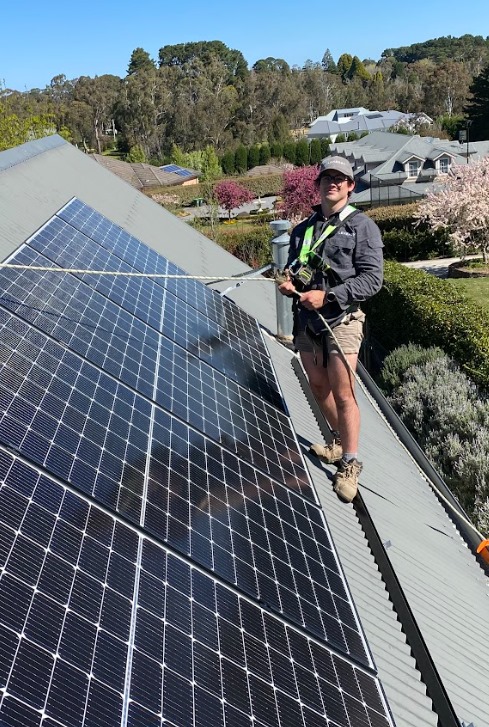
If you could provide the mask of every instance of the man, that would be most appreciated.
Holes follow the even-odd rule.
[[[344,157],[334,156],[325,158],[321,163],[316,183],[320,193],[320,205],[314,207],[312,216],[302,222],[292,231],[287,266],[287,280],[278,287],[282,295],[294,295],[294,344],[299,353],[312,390],[332,430],[334,440],[329,444],[313,444],[310,451],[328,463],[339,463],[334,479],[334,489],[342,501],[351,502],[357,493],[359,476],[363,464],[357,460],[360,418],[354,391],[355,381],[352,372],[356,370],[357,359],[363,336],[364,313],[360,310],[360,302],[368,299],[381,289],[383,278],[383,244],[379,228],[371,219],[347,203],[355,185],[353,169]],[[324,319],[333,331],[334,338],[324,324]],[[338,343],[344,355],[339,352]]]

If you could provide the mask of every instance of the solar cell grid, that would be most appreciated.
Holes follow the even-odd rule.
[[[22,351],[24,355],[14,354],[17,365],[13,370],[6,344],[0,367],[0,400],[3,414],[0,420],[0,440],[110,509],[143,526],[155,536],[281,613],[366,664],[370,663],[332,551],[332,547],[316,508],[218,445],[88,364],[3,311],[1,315],[0,337]],[[25,397],[25,380],[30,381],[29,400]],[[26,370],[27,378],[19,374],[17,368]]]
[[[146,396],[152,397],[156,372],[156,355],[158,351],[160,336],[154,330],[71,275],[62,273],[45,273],[27,270],[21,272],[5,269],[0,274],[0,285],[3,292],[0,303],[56,340],[62,343]],[[14,257],[17,264],[44,266],[50,263],[47,259],[26,247]]]
[[[218,441],[280,481],[299,482],[302,493],[312,498],[311,489],[288,418],[273,407],[244,389],[214,369],[161,336],[153,329],[69,274],[6,270],[0,271],[0,285],[4,291],[0,303],[93,363]],[[25,246],[14,258],[18,264],[44,266],[48,260]]]
[[[80,279],[127,311],[205,360],[244,386],[252,387],[255,392],[283,410],[282,397],[278,391],[271,365],[261,340],[259,346],[254,338],[251,344],[242,339],[230,334],[228,330],[193,308],[184,304],[169,293],[165,296],[164,289],[150,279],[109,276],[79,275]],[[88,238],[59,219],[54,219],[29,242],[30,246],[64,268],[111,270],[132,272],[132,268]]]
[[[174,264],[80,201],[75,199],[58,213],[59,217],[66,221],[140,272],[185,275],[186,271]],[[263,344],[257,322],[241,309],[198,280],[181,280],[169,279],[154,279],[159,284],[213,320],[219,323],[234,335],[249,342],[262,350]]]
[[[1,573],[0,578],[0,643],[2,650],[0,677],[0,716],[5,725],[79,727],[154,726],[198,727],[307,727],[323,725],[342,727],[364,724],[370,727],[393,727],[376,678],[312,640],[130,528],[6,452],[0,450],[1,496],[16,500],[17,523],[14,528],[4,508],[0,508]],[[14,596],[19,607],[14,612],[2,606]],[[45,525],[38,531],[31,525],[40,518]],[[26,476],[19,479],[19,467]]]

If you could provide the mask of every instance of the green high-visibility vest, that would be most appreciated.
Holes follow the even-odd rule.
[[[302,245],[299,254],[298,259],[301,264],[307,264],[310,255],[317,249],[319,245],[337,229],[338,225],[328,225],[311,248],[313,236],[314,228],[313,224],[306,229],[304,236]],[[348,216],[357,211],[356,208],[351,205],[347,205],[339,214],[339,222],[343,222]]]

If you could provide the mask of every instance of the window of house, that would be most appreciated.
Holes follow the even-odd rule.
[[[408,176],[411,177],[417,177],[420,169],[421,164],[419,160],[411,160],[408,164]]]
[[[450,159],[447,157],[441,157],[439,161],[439,172],[442,174],[447,174],[449,170],[450,164]]]

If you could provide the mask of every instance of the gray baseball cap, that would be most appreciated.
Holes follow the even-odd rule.
[[[333,170],[342,173],[347,177],[354,181],[354,174],[352,166],[344,157],[338,156],[330,156],[322,159],[319,169],[317,180],[318,182],[322,175],[325,171]]]

